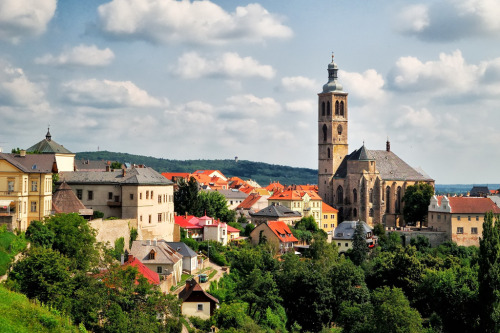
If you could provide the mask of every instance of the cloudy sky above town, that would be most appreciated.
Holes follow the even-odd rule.
[[[389,1],[333,0],[240,1],[108,0],[63,1],[49,0],[0,0],[0,115],[3,125],[0,134],[0,144],[6,152],[15,147],[26,148],[44,138],[49,123],[52,138],[73,152],[105,150],[173,159],[240,159],[317,169],[317,95],[327,81],[327,68],[333,50],[339,69],[339,80],[349,94],[349,150],[358,149],[364,142],[367,149],[384,149],[388,137],[392,150],[410,165],[423,168],[438,184],[461,183],[498,183],[500,129],[500,2],[496,0]]]

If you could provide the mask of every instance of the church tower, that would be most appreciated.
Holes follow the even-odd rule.
[[[331,186],[332,179],[343,160],[348,153],[348,116],[347,93],[343,91],[343,87],[337,80],[338,67],[335,63],[332,56],[332,61],[328,66],[328,81],[323,87],[323,91],[318,95],[318,184],[319,194],[325,203],[333,206],[333,190]]]

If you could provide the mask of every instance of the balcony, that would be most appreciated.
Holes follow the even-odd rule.
[[[121,207],[122,203],[119,201],[107,201],[107,206],[112,207]]]

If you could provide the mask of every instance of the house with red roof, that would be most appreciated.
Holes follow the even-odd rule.
[[[284,185],[280,184],[280,182],[278,181],[276,182],[272,182],[267,186],[264,188],[268,191],[273,194],[280,192],[284,190]]]
[[[125,266],[129,266],[136,267],[140,275],[141,275],[146,278],[149,283],[153,285],[159,285],[160,283],[160,279],[159,274],[153,271],[144,265],[140,260],[133,256],[134,255],[129,254],[128,257],[127,261],[122,265]],[[136,281],[135,284],[138,284],[138,281]]]
[[[457,197],[435,196],[431,198],[428,210],[427,225],[431,228],[438,231],[444,231],[447,235],[448,239],[454,241],[457,245],[470,246],[472,245],[479,246],[479,239],[482,234],[485,213],[492,212],[496,215],[500,215],[500,209],[490,198],[482,197]]]
[[[228,233],[228,227],[231,228],[225,223],[214,219],[205,215],[205,216],[199,218],[192,216],[175,216],[175,224],[187,232],[187,237],[192,238],[198,241],[203,241],[207,240],[216,241],[226,245],[230,239]],[[235,237],[235,231],[233,231],[233,237]]]
[[[286,190],[281,192],[275,193],[268,199],[268,204],[279,204],[299,213],[304,217],[311,216],[314,218],[319,227],[321,223],[322,200],[316,191],[310,190]]]
[[[163,176],[168,179],[175,183],[177,183],[180,179],[184,179],[186,182],[189,181],[191,174],[189,173],[180,172],[176,173],[172,172],[163,172],[162,175]]]
[[[294,249],[294,245],[299,242],[297,238],[293,235],[289,227],[285,222],[281,221],[269,221],[269,222],[258,225],[250,234],[252,244],[256,245],[263,242],[267,242],[276,245],[280,253],[285,253]]]

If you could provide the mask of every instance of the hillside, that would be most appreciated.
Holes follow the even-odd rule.
[[[237,161],[233,160],[173,160],[121,153],[105,151],[98,152],[84,152],[76,153],[75,159],[104,160],[133,163],[134,164],[143,164],[152,168],[159,172],[193,172],[198,169],[219,170],[228,177],[236,176],[245,179],[251,179],[256,181],[262,186],[266,186],[271,181],[278,181],[283,184],[317,184],[317,170],[305,168],[297,168],[293,167],[241,160]]]

